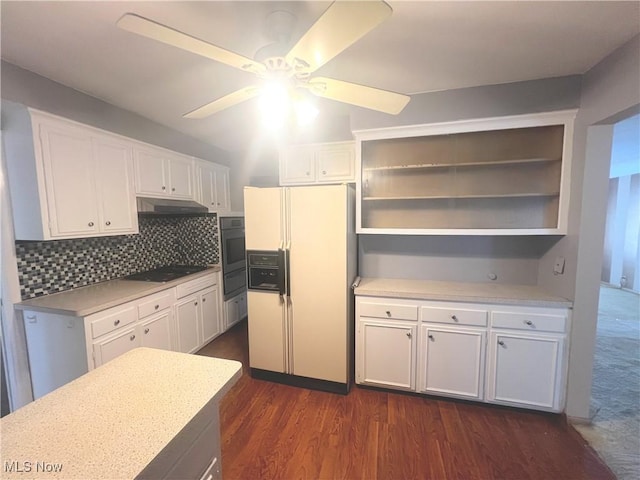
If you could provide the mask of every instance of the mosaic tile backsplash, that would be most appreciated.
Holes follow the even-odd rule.
[[[216,214],[203,214],[196,216],[157,216],[139,215],[139,235],[130,235],[38,242],[16,242],[16,251],[22,300],[101,282],[171,264],[215,264],[219,262],[219,247]]]

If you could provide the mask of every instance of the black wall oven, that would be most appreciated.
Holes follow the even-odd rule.
[[[240,293],[246,289],[245,235],[243,217],[221,217],[220,219],[222,258],[223,283],[224,299],[227,300]]]

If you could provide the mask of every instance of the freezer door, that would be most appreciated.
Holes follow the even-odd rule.
[[[344,383],[348,380],[348,298],[347,261],[348,195],[346,185],[299,187],[289,189],[289,200],[288,211],[290,219],[289,235],[290,245],[290,331],[291,335],[290,348],[292,373],[301,376]]]
[[[244,192],[245,226],[245,242],[247,250],[276,250],[283,247],[284,230],[283,215],[283,188],[265,188],[245,187]]]
[[[248,309],[249,367],[281,373],[285,373],[286,363],[285,306],[283,298],[278,293],[254,291],[247,291]]]

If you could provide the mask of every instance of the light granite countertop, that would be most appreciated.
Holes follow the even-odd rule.
[[[16,309],[37,311],[82,317],[173,287],[181,283],[199,278],[203,276],[221,271],[220,266],[212,266],[206,270],[185,276],[165,283],[127,280],[119,279],[103,282],[23,301],[14,305]]]
[[[242,364],[234,361],[147,348],[137,348],[88,373],[64,386],[0,419],[2,478],[133,479],[175,438],[196,415],[214,402],[218,402],[241,376]]]
[[[551,295],[545,292],[539,287],[531,285],[516,285],[489,283],[473,283],[402,279],[362,278],[358,287],[355,288],[355,294],[364,296],[395,297],[423,300],[469,302],[511,304],[544,307],[572,307],[572,302],[565,298]]]

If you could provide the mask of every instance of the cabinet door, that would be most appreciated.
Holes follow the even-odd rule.
[[[199,190],[199,202],[208,208],[210,212],[216,211],[216,176],[215,171],[211,166],[203,165],[198,166]]]
[[[136,193],[140,195],[167,196],[169,187],[167,167],[165,166],[166,161],[162,153],[150,150],[134,149],[135,183]]]
[[[317,163],[317,178],[318,182],[326,183],[339,182],[355,182],[355,150],[353,142],[349,143],[323,146],[319,146],[316,157]]]
[[[419,387],[420,391],[436,394],[457,396],[479,400],[483,398],[485,331],[469,329],[452,329],[421,325],[420,383]]]
[[[201,300],[202,316],[202,330],[203,334],[202,345],[207,343],[221,333],[220,316],[219,292],[217,287],[212,287],[202,291],[199,296]]]
[[[136,329],[131,328],[120,332],[116,335],[94,343],[95,366],[97,367],[141,345]]]
[[[315,150],[313,146],[302,145],[289,147],[280,155],[280,185],[290,185],[315,183],[316,179]]]
[[[114,140],[93,138],[93,145],[96,173],[96,181],[98,190],[100,211],[100,228],[102,232],[117,233],[138,233],[136,203],[134,190],[132,156],[131,148]]]
[[[193,178],[193,160],[189,158],[177,156],[171,156],[168,160],[169,175],[170,181],[170,193],[171,197],[179,198],[192,199],[194,198]]]
[[[52,237],[91,236],[99,231],[99,222],[93,157],[91,139],[87,132],[69,127],[59,127],[43,123],[40,127],[40,138],[42,146],[47,201],[50,219],[50,232]]]
[[[233,325],[239,321],[239,302],[238,297],[234,297],[226,302],[225,305],[226,312],[225,313],[225,330],[227,330]]]
[[[139,327],[139,332],[142,346],[147,347],[168,350],[172,350],[171,333],[171,326],[172,314],[170,309],[162,313],[149,318],[149,319],[141,323]]]
[[[487,395],[490,402],[529,407],[533,406],[553,410],[560,410],[559,369],[562,357],[564,338],[559,336],[529,335],[523,335],[507,332],[503,333],[493,331],[489,342],[490,364],[488,372]]]
[[[201,309],[198,295],[192,295],[178,302],[175,309],[177,330],[178,351],[185,353],[191,353],[195,351],[200,347],[201,343],[200,339],[202,335],[200,331],[200,322]]]
[[[416,325],[402,322],[384,323],[365,320],[361,318],[358,325],[358,337],[356,345],[356,377],[357,383],[369,384],[404,390],[415,390],[415,377],[414,366],[416,362]]]
[[[229,183],[229,173],[228,169],[221,167],[215,167],[215,187],[216,207],[217,211],[226,211],[230,210]]]

